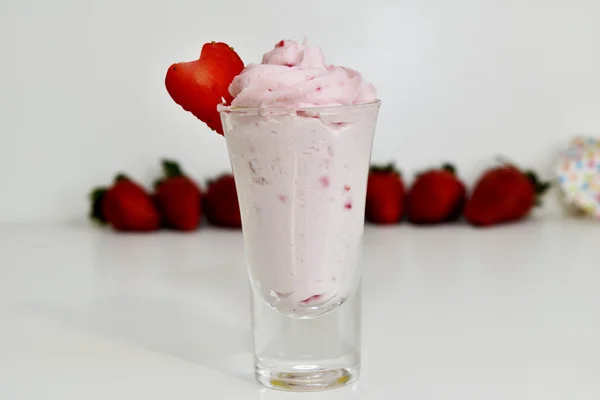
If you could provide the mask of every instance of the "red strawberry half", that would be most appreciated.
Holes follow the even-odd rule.
[[[540,181],[535,173],[531,171],[524,172],[512,165],[506,165],[488,170],[480,177],[476,184],[472,194],[465,207],[465,218],[471,224],[477,226],[488,226],[523,219],[530,213],[534,206],[541,204],[541,196],[550,188],[550,183]]]
[[[184,174],[176,162],[169,160],[163,160],[162,164],[164,177],[155,183],[155,190],[154,199],[159,211],[166,226],[177,230],[190,231],[197,228],[201,219],[201,191],[194,181]]]
[[[173,100],[185,110],[190,112],[214,130],[223,136],[223,131],[220,116],[217,110],[217,105],[223,103],[223,99],[227,104],[233,100],[227,89],[232,81],[244,68],[244,64],[233,48],[224,43],[211,42],[203,45],[199,60],[177,63],[170,66],[166,74],[165,83],[166,88]]]
[[[465,202],[466,192],[465,186],[456,175],[454,166],[447,164],[441,168],[428,170],[418,175],[411,187],[407,196],[407,215],[410,222],[416,224],[433,224],[456,220],[461,214]]]
[[[153,231],[158,229],[160,224],[160,220],[158,212],[149,195],[142,187],[124,175],[120,174],[116,178],[112,187],[108,188],[98,188],[93,191],[91,195],[92,207],[91,218],[100,222],[110,224],[115,230],[124,231]]]
[[[224,227],[241,228],[241,217],[234,177],[230,174],[224,174],[214,180],[208,183],[208,187],[204,199],[204,208],[206,217],[209,222],[214,225]]]
[[[378,224],[393,224],[399,222],[402,217],[404,197],[405,191],[403,182],[400,174],[393,163],[383,166],[375,165],[371,166],[368,179],[365,212],[365,217],[367,221]]]

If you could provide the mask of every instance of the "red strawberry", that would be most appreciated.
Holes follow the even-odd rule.
[[[410,222],[416,224],[433,224],[456,220],[461,214],[465,202],[466,192],[465,186],[455,174],[455,168],[451,165],[447,164],[439,169],[432,169],[419,174],[409,190],[407,197],[407,217]]]
[[[539,205],[542,195],[550,187],[549,183],[539,181],[535,173],[530,171],[523,172],[511,164],[487,170],[479,179],[472,194],[465,207],[465,217],[468,222],[477,226],[488,226],[506,222],[519,220],[527,216],[535,205]]]
[[[190,231],[196,229],[200,223],[201,215],[201,192],[196,183],[183,173],[179,166],[176,162],[168,160],[163,160],[162,165],[165,177],[155,183],[155,193],[154,198],[165,225],[171,228],[184,231]]]
[[[210,223],[217,226],[238,228],[241,227],[241,217],[234,177],[230,174],[223,174],[215,180],[209,183],[204,199],[204,203],[205,215]]]
[[[155,206],[147,192],[142,187],[123,175],[118,175],[115,180],[113,186],[108,189],[104,188],[99,188],[94,190],[91,195],[92,207],[91,217],[100,222],[109,224],[115,229],[121,231],[153,231],[158,229],[160,224],[160,218]]]
[[[244,64],[233,48],[224,43],[211,42],[203,45],[199,60],[177,63],[170,66],[165,79],[165,86],[172,99],[185,110],[190,112],[214,130],[223,136],[223,131],[219,113],[216,105],[223,103],[223,98],[227,104],[233,100],[227,89],[232,81],[244,68]]]
[[[368,221],[378,224],[393,224],[398,222],[402,218],[404,195],[404,185],[400,174],[392,163],[385,166],[371,166],[367,185],[365,216]]]

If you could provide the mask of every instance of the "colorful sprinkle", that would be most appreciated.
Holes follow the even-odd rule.
[[[567,200],[580,209],[585,212],[600,218],[600,140],[592,137],[578,137],[573,139],[569,148],[562,154],[562,158],[557,167],[557,176],[559,184],[566,196]]]

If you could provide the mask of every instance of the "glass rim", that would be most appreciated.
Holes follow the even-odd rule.
[[[276,114],[295,114],[299,112],[314,113],[335,113],[340,112],[374,108],[379,107],[381,103],[381,99],[377,99],[371,102],[348,105],[326,106],[299,107],[295,108],[291,107],[279,107],[273,108],[265,107],[261,108],[253,107],[244,107],[226,106],[222,104],[218,105],[218,111],[221,113],[239,113],[257,115],[267,114],[271,115]]]

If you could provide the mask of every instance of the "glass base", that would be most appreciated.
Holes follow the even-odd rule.
[[[289,391],[315,391],[339,388],[352,382],[358,378],[360,370],[360,284],[358,289],[342,304],[325,314],[310,318],[297,318],[285,315],[275,310],[260,296],[252,289],[252,294],[255,361],[255,375],[258,382],[268,388]]]
[[[268,388],[285,391],[319,391],[340,388],[353,382],[358,378],[359,372],[359,367],[353,368],[324,369],[311,365],[299,365],[284,372],[262,367],[256,364],[256,378],[259,383]]]

